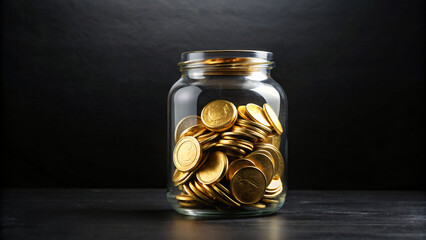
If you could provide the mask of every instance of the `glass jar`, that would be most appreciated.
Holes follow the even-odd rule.
[[[168,96],[168,181],[167,198],[173,208],[181,214],[196,216],[251,216],[271,214],[281,208],[285,201],[287,189],[287,129],[288,117],[287,98],[281,86],[271,78],[270,72],[274,65],[271,52],[240,50],[219,50],[215,51],[195,51],[182,53],[180,65],[181,77],[172,87]]]

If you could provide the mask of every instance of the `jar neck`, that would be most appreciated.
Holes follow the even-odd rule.
[[[270,73],[272,68],[262,67],[258,67],[256,68],[240,68],[236,69],[224,68],[217,68],[213,69],[205,68],[181,69],[182,77],[188,77],[192,79],[204,79],[211,76],[243,76],[248,79],[255,80],[263,80],[271,77]]]

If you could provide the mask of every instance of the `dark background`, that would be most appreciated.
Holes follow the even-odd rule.
[[[1,53],[3,135],[2,156],[2,187],[165,187],[166,180],[166,101],[169,88],[180,77],[177,65],[182,51],[210,49],[256,49],[273,51],[276,63],[272,76],[284,87],[289,99],[289,189],[372,189],[417,190],[425,188],[424,177],[424,1],[343,1],[339,0],[319,1],[224,1],[186,1],[44,0],[34,1],[2,0]]]

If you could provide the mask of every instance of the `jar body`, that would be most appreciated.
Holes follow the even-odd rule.
[[[216,216],[220,215],[235,216],[252,216],[270,214],[281,208],[285,201],[287,190],[287,167],[288,145],[287,140],[288,124],[288,109],[287,98],[284,91],[279,84],[272,79],[268,70],[260,69],[253,71],[246,71],[230,74],[224,72],[208,74],[201,69],[185,71],[180,79],[174,84],[169,93],[168,100],[168,175],[167,198],[172,207],[178,212],[186,215],[199,216]],[[249,114],[247,107],[245,113],[241,113],[239,106],[248,106],[247,104],[256,105],[263,109],[264,104],[269,104],[282,126],[282,132],[274,130],[273,123],[267,128],[260,126],[253,111]],[[224,127],[216,128],[210,126],[205,118],[216,118],[215,105],[212,101],[226,102],[230,107],[225,112],[237,112],[236,118]],[[194,141],[201,156],[196,156],[190,151],[178,150],[184,148],[185,140]],[[182,167],[178,159],[197,159],[198,163],[191,163],[198,166]],[[256,193],[263,185],[262,196],[249,199],[250,192]],[[244,176],[251,177],[259,173],[265,177],[258,178],[262,181],[244,179]],[[272,164],[268,160],[265,167],[263,158],[270,159]],[[255,134],[251,130],[259,132],[264,135]],[[234,180],[241,175],[240,181]],[[188,144],[188,149],[194,149]],[[266,169],[270,164],[272,169]],[[217,162],[224,162],[220,166]],[[238,159],[241,163],[236,163]],[[272,176],[268,171],[272,171]]]

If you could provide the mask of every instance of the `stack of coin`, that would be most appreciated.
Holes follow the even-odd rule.
[[[281,181],[284,171],[284,159],[279,150],[280,139],[283,129],[275,113],[266,102],[262,107],[252,103],[236,108],[234,104],[225,100],[214,100],[206,105],[201,112],[201,116],[191,115],[184,118],[176,126],[174,139],[176,143],[173,155],[175,170],[173,177],[173,182],[182,191],[175,196],[182,208],[214,208],[225,211],[243,206],[248,207],[265,208],[270,204],[278,203],[277,197],[281,194],[284,188]]]

